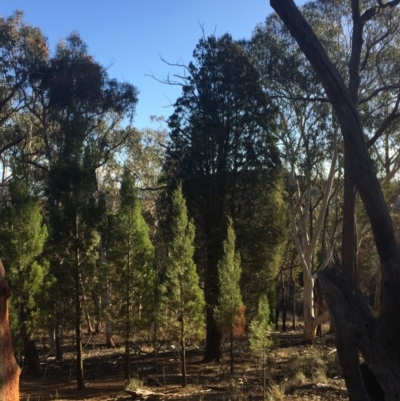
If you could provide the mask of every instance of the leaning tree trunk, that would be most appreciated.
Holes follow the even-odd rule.
[[[350,274],[356,283],[358,283],[357,248],[357,237],[355,213],[356,199],[356,190],[353,177],[350,158],[345,155],[344,184],[343,224],[342,237],[342,263]]]
[[[390,216],[364,140],[364,134],[359,113],[357,109],[355,91],[356,83],[347,88],[342,78],[309,25],[292,0],[270,0],[271,4],[301,48],[321,82],[338,118],[345,143],[346,155],[349,159],[355,183],[370,221],[381,265],[382,279],[382,296],[381,315],[377,318],[357,288],[350,276],[342,269],[336,267],[320,272],[319,276],[329,308],[336,324],[336,338],[339,356],[351,400],[370,400],[359,369],[358,352],[360,350],[368,366],[377,379],[385,394],[386,400],[400,400],[400,344],[398,337],[400,330],[400,257]],[[363,24],[358,7],[358,0],[351,0],[354,25],[352,47],[361,49]],[[358,69],[361,50],[352,54],[350,62],[350,69]],[[398,1],[386,3],[396,5]]]
[[[9,327],[8,308],[8,299],[11,294],[11,285],[5,274],[4,268],[0,260],[0,401],[19,401],[19,383],[20,369],[15,359],[11,342],[11,336]]]

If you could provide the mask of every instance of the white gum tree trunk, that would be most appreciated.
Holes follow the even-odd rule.
[[[301,193],[297,180],[295,166],[292,165],[291,178],[291,182],[295,187],[295,201],[291,206],[291,222],[292,234],[294,239],[303,273],[303,313],[304,323],[303,342],[310,343],[314,341],[316,334],[316,328],[329,318],[329,312],[325,311],[321,315],[315,316],[314,305],[314,294],[315,272],[313,270],[313,262],[312,258],[318,246],[324,224],[324,220],[328,206],[334,190],[334,180],[336,175],[338,154],[338,147],[335,139],[333,156],[326,183],[320,208],[317,213],[315,224],[312,231],[312,235],[310,234],[309,219],[310,221],[309,208],[311,200],[311,187],[306,193]],[[329,243],[329,248],[325,259],[319,269],[325,268],[330,261],[335,240],[335,233],[332,233]],[[337,137],[338,129],[335,129],[335,137]]]

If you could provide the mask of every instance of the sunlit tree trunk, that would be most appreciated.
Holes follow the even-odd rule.
[[[12,347],[8,313],[8,300],[11,294],[11,286],[9,281],[6,276],[4,268],[0,260],[0,401],[19,401],[19,383],[20,369],[15,359]]]

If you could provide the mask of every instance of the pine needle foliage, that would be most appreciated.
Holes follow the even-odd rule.
[[[244,316],[244,306],[242,301],[242,297],[239,284],[242,272],[240,254],[235,251],[235,242],[236,238],[233,226],[233,221],[228,219],[227,237],[223,244],[224,253],[222,258],[218,264],[218,271],[220,286],[220,290],[218,300],[218,305],[214,310],[214,316],[217,323],[225,332],[228,331],[230,337],[231,369],[231,374],[234,374],[233,355],[233,338],[235,334],[241,334],[244,328],[245,323]]]
[[[263,395],[265,400],[265,370],[266,358],[268,350],[271,346],[273,342],[271,338],[272,326],[270,322],[270,310],[267,296],[263,295],[260,299],[256,316],[253,319],[250,324],[250,338],[249,336],[250,346],[251,350],[259,355],[262,364],[263,370]]]
[[[30,193],[30,188],[26,178],[15,175],[9,187],[9,203],[1,210],[0,243],[0,256],[3,261],[13,285],[13,296],[11,300],[11,325],[14,348],[18,354],[22,351],[25,344],[33,338],[41,317],[39,306],[39,302],[44,300],[46,290],[51,284],[53,280],[49,276],[49,266],[48,262],[40,258],[48,233],[40,209],[39,200]]]
[[[185,344],[187,339],[191,337],[202,338],[204,329],[204,308],[205,306],[204,295],[199,285],[199,278],[193,258],[195,249],[193,244],[195,236],[195,228],[192,222],[188,217],[186,203],[182,193],[182,188],[180,184],[172,196],[171,215],[171,227],[172,239],[168,247],[168,256],[165,262],[166,279],[167,283],[167,299],[168,309],[172,319],[171,325],[179,338],[182,354],[182,387],[187,386],[186,375]]]
[[[114,294],[116,303],[119,307],[116,318],[118,328],[125,338],[125,379],[130,380],[130,350],[129,344],[134,331],[140,329],[146,320],[146,307],[150,305],[153,296],[154,276],[154,247],[151,242],[148,227],[142,215],[141,204],[132,174],[125,168],[123,175],[119,194],[120,198],[120,206],[112,225],[112,232],[109,251],[110,259],[114,267]]]
[[[250,346],[253,351],[258,352],[262,352],[272,345],[272,341],[270,337],[272,330],[272,325],[270,321],[270,310],[267,296],[263,295],[260,299],[257,314],[251,322],[250,325]]]

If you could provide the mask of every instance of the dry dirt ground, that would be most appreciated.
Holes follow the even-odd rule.
[[[154,356],[150,353],[132,354],[131,370],[145,390],[157,394],[141,399],[154,400],[187,400],[191,401],[224,400],[263,400],[263,377],[261,361],[249,351],[248,342],[245,338],[236,341],[234,351],[236,356],[234,377],[229,376],[229,358],[220,363],[201,363],[203,350],[198,348],[189,349],[187,356],[188,387],[181,388],[179,356],[176,351],[160,352],[158,373],[154,372]],[[270,351],[266,363],[266,400],[348,400],[347,393],[337,360],[332,335],[319,338],[313,346],[301,345],[299,332],[290,332],[286,334],[276,334],[275,349]],[[123,347],[108,350],[102,342],[105,338],[87,335],[84,354],[84,364],[86,389],[82,391],[76,390],[73,349],[66,348],[63,362],[57,362],[52,358],[47,358],[45,345],[40,349],[43,365],[43,371],[41,377],[31,377],[23,372],[20,381],[20,401],[70,400],[103,401],[125,401],[138,399],[124,391],[124,370]],[[229,355],[228,348],[225,355]]]

